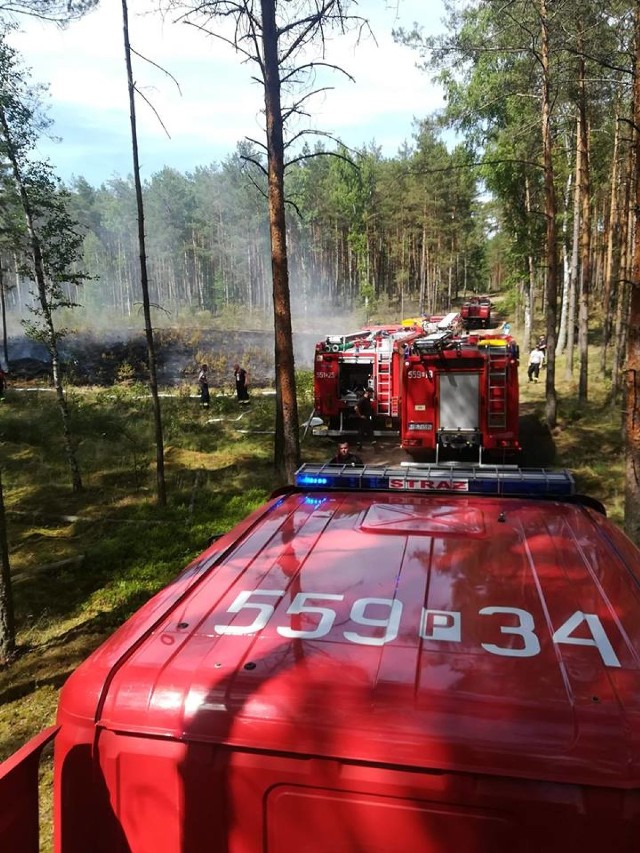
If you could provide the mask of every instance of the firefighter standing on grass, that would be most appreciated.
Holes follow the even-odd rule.
[[[198,386],[200,394],[200,402],[203,408],[208,408],[210,403],[210,397],[208,379],[208,368],[207,364],[202,364],[201,368],[198,375]]]
[[[538,345],[535,349],[531,351],[528,364],[528,378],[529,382],[538,381],[540,368],[544,360],[544,350]]]
[[[237,398],[238,402],[242,404],[249,403],[249,397],[247,383],[247,371],[238,364],[234,364],[234,375]]]

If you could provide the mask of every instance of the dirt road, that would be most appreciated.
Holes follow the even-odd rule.
[[[519,424],[522,452],[519,459],[507,460],[512,464],[517,464],[523,468],[544,468],[553,467],[555,463],[555,445],[551,434],[543,419],[536,411],[536,403],[521,404]],[[361,451],[355,449],[356,442],[353,438],[349,440],[353,450],[358,453],[367,465],[398,465],[411,462],[411,457],[401,448],[398,435],[389,437],[376,437],[375,444],[365,443]],[[336,449],[336,439],[314,436],[302,444],[302,453],[305,461],[325,461],[332,457]],[[442,462],[448,459],[473,463],[478,461],[478,453],[470,450],[464,456],[460,455],[440,456]]]

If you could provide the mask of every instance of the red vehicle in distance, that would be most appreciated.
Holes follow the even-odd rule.
[[[475,329],[483,328],[488,329],[491,325],[491,316],[492,304],[490,298],[485,296],[473,297],[463,303],[460,313],[462,323],[464,328],[468,331]]]

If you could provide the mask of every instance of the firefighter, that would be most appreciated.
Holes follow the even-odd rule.
[[[336,454],[330,459],[328,464],[348,465],[353,467],[358,466],[363,466],[364,464],[362,460],[358,455],[351,452],[348,441],[340,441],[338,445]]]
[[[541,364],[542,368],[546,366],[546,349],[547,351],[546,336],[542,335],[538,337],[537,347],[543,352],[543,359]]]
[[[531,351],[528,364],[528,378],[529,382],[533,381],[537,382],[538,380],[540,368],[544,360],[544,352],[538,344],[535,349]]]
[[[249,404],[249,398],[247,382],[247,371],[238,364],[234,364],[234,375],[237,398],[238,402],[242,404]]]
[[[357,449],[361,450],[364,438],[372,441],[373,437],[373,409],[371,399],[371,390],[367,387],[361,393],[355,407],[355,413],[358,418],[358,440]]]
[[[208,408],[210,404],[210,397],[208,379],[208,368],[207,364],[202,364],[197,381],[200,394],[200,400],[202,408]]]

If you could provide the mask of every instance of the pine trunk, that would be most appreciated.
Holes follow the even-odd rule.
[[[620,125],[618,114],[616,113],[614,145],[611,168],[611,180],[608,225],[605,237],[605,258],[603,304],[605,314],[603,322],[603,342],[601,354],[600,370],[603,378],[606,370],[608,349],[613,325],[612,298],[615,287],[614,283],[618,277],[618,272],[620,233],[619,210],[618,200],[619,196],[619,170],[618,165],[620,134]]]
[[[275,16],[275,4],[270,0],[261,0],[264,67],[265,106],[268,159],[268,202],[272,263],[275,348],[276,407],[276,425],[274,449],[274,465],[279,479],[292,484],[295,472],[300,462],[299,425],[298,419],[287,256],[284,184],[284,148],[278,55],[278,40]]]
[[[581,55],[579,62],[579,120],[578,143],[580,148],[582,168],[580,174],[580,289],[578,319],[578,344],[580,363],[578,398],[580,402],[586,402],[588,397],[588,342],[589,296],[591,285],[591,214],[588,125],[586,107],[585,78],[585,62]]]
[[[147,272],[143,201],[138,154],[137,131],[135,108],[135,90],[133,80],[128,25],[128,10],[126,0],[122,0],[124,42],[128,84],[133,162],[137,212],[141,283],[149,368],[149,382],[153,405],[156,454],[156,478],[158,503],[162,506],[166,505],[166,488],[164,470],[163,430],[157,379],[157,361],[150,309],[149,286]]]
[[[634,230],[634,249],[631,282],[630,310],[628,330],[626,373],[625,435],[625,516],[624,525],[626,533],[636,544],[640,544],[640,167],[640,2],[635,5],[635,69],[633,91],[633,114],[635,165],[634,179],[635,205],[633,226]]]
[[[548,13],[546,0],[540,0],[541,34],[541,59],[543,72],[542,87],[542,137],[544,172],[544,186],[546,229],[546,251],[547,255],[546,272],[546,314],[547,366],[545,390],[546,398],[546,420],[549,427],[554,427],[557,419],[557,397],[555,387],[555,360],[558,271],[557,230],[556,220],[557,206],[554,179],[552,130],[551,129],[551,94],[549,60]]]

